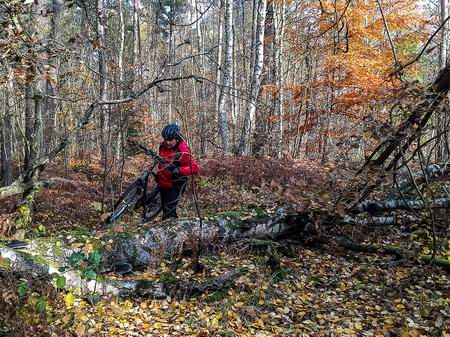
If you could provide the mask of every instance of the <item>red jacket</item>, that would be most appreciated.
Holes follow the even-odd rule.
[[[159,154],[169,165],[171,164],[179,167],[180,174],[180,182],[186,181],[188,175],[199,174],[199,168],[197,162],[190,155],[190,151],[186,143],[181,139],[173,149],[168,149],[162,144],[160,145]],[[160,164],[158,164],[157,179],[160,188],[172,188],[174,183],[172,178],[172,174]]]

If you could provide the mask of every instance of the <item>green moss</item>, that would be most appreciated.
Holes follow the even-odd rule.
[[[88,228],[82,225],[78,225],[76,228],[69,231],[64,232],[64,236],[70,236],[81,239],[92,238],[94,237],[94,233]]]
[[[48,259],[38,255],[30,255],[31,259],[32,259],[37,262],[41,264],[48,265],[52,265],[53,263],[52,261]]]
[[[231,229],[239,229],[241,227],[241,223],[240,219],[233,217],[229,217],[227,218],[226,227],[227,227]]]
[[[54,241],[52,245],[52,247],[53,253],[55,257],[61,257],[63,256],[63,252],[61,248],[61,244],[60,241]]]
[[[252,221],[257,222],[265,220],[270,217],[269,216],[266,210],[262,208],[258,207],[256,207],[251,209],[245,208],[240,209],[236,210],[230,210],[216,214],[220,217],[233,217],[237,218],[242,219],[246,218]],[[251,215],[250,219],[248,216]]]
[[[165,273],[161,273],[159,279],[160,277],[160,281],[164,283],[172,283],[177,281],[177,279],[172,273],[168,272],[163,272]]]
[[[7,269],[9,269],[11,267],[11,263],[10,259],[6,258],[4,258],[0,256],[0,268]]]
[[[255,208],[254,211],[255,211],[255,215],[252,216],[251,220],[255,222],[267,220],[269,217],[269,216],[265,210],[261,208]]]
[[[444,259],[445,258],[440,258],[432,259],[432,256],[428,255],[420,255],[420,259],[425,262],[427,263],[431,263],[441,267],[447,271],[450,271],[450,260]]]
[[[164,229],[171,229],[173,227],[178,225],[180,221],[174,218],[172,219],[168,219],[163,222],[160,223],[159,226]],[[175,228],[177,228],[176,226]]]
[[[243,209],[241,210],[229,210],[224,212],[218,213],[218,216],[225,217],[232,217],[232,216],[240,218],[247,214],[248,212],[248,210]]]
[[[217,291],[213,293],[206,298],[206,302],[210,303],[215,302],[217,302],[223,300],[225,297],[225,293],[220,291]]]
[[[427,238],[431,235],[430,234],[428,230],[417,230],[411,233],[411,237],[412,239],[421,238]]]
[[[114,233],[108,234],[103,237],[105,241],[106,240],[110,240],[110,239],[114,240],[123,241],[132,239],[134,237],[128,232],[120,232],[118,233]]]
[[[61,247],[62,245],[61,241],[59,239],[52,237],[47,237],[43,238],[35,239],[34,242],[36,243],[36,247],[34,250],[34,252],[40,255],[47,255],[50,250],[51,254],[55,257],[61,257],[63,256],[63,252]]]

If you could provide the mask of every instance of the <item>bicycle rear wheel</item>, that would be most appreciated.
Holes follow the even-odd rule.
[[[143,216],[142,215],[144,222],[148,222],[154,219],[162,210],[161,200],[161,196],[160,191],[158,187],[155,187],[152,191],[148,193],[145,199],[144,203]]]

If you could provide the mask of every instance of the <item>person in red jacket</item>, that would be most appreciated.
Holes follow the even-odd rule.
[[[191,157],[189,147],[180,135],[180,130],[176,124],[167,124],[162,131],[162,136],[164,140],[161,144],[159,150],[159,154],[169,165],[166,167],[158,163],[157,180],[161,193],[161,200],[163,211],[163,220],[172,217],[177,218],[177,206],[181,196],[185,189],[188,179],[190,175],[199,173],[199,168],[197,162]]]

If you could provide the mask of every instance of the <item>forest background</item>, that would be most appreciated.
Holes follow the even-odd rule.
[[[45,156],[72,133],[88,112],[93,116],[58,156],[66,165],[101,157],[105,188],[114,175],[128,165],[127,141],[133,137],[155,148],[159,142],[162,125],[177,121],[197,157],[228,154],[269,156],[276,158],[309,158],[323,163],[362,162],[401,117],[388,105],[401,94],[406,83],[426,84],[445,64],[447,54],[446,25],[434,38],[420,59],[392,77],[394,70],[414,59],[430,36],[446,18],[447,4],[438,2],[424,4],[418,1],[334,1],[229,2],[79,1],[10,1],[2,3],[2,51],[1,168],[2,185],[9,185],[38,158]],[[437,130],[447,127],[444,120],[431,126]],[[440,157],[446,148],[439,145]],[[97,106],[90,113],[90,107],[95,101]]]
[[[448,0],[419,1],[401,0],[220,0],[33,0],[0,1],[0,186],[0,233],[7,238],[31,238],[77,228],[96,229],[121,192],[148,164],[148,159],[132,145],[138,142],[156,150],[159,146],[162,126],[174,122],[178,124],[202,170],[181,203],[182,216],[198,216],[195,205],[200,205],[201,217],[232,210],[254,213],[288,204],[300,212],[318,212],[316,224],[323,220],[318,213],[344,218],[350,208],[373,192],[376,200],[406,196],[387,192],[410,178],[417,185],[416,172],[425,176],[426,187],[417,191],[414,199],[443,201],[436,209],[427,204],[422,213],[412,210],[399,221],[411,231],[417,229],[427,237],[420,243],[420,252],[448,262],[448,175],[450,118],[446,90],[439,105],[426,105],[428,85],[443,76],[439,71],[448,67]],[[387,243],[405,234],[396,228],[385,231],[369,227],[349,230],[352,238]],[[419,128],[401,128],[410,115],[433,111]],[[446,324],[433,318],[427,318],[431,330],[444,336]],[[380,147],[399,142],[391,152],[374,155]],[[437,173],[428,169],[437,163],[440,171],[436,185],[427,180]],[[352,220],[366,225],[375,221],[370,211],[367,218]],[[378,171],[360,172],[373,163],[384,172],[384,176]],[[409,251],[417,248],[408,241],[402,246]],[[393,323],[400,335],[401,318]],[[361,193],[363,185],[369,185],[367,194]],[[444,310],[440,302],[433,310]],[[386,159],[394,153],[394,159],[389,163]],[[360,330],[354,324],[346,329]]]

